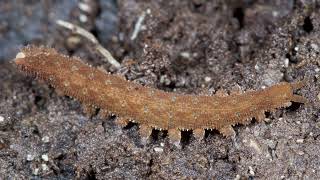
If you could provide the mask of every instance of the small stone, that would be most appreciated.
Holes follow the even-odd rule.
[[[29,154],[28,154],[26,159],[28,160],[26,161],[32,161],[34,159],[33,155]]]
[[[44,143],[48,143],[49,141],[49,137],[48,136],[44,136],[43,138],[42,136],[42,140]]]
[[[154,150],[156,152],[161,152],[159,153],[163,152],[163,148],[157,147],[155,147]]]
[[[311,132],[310,131],[309,136],[313,136],[313,132]]]
[[[265,118],[264,121],[268,123],[269,122],[271,122],[271,119],[269,118]]]
[[[296,142],[299,143],[303,143],[304,141],[304,139],[297,139]]]
[[[252,167],[250,165],[249,168],[249,172],[253,177],[255,174],[255,173]]]
[[[241,177],[238,173],[234,179],[235,180],[240,180],[241,178]]]
[[[160,146],[163,147],[164,147],[164,143],[160,143]]]
[[[275,17],[277,17],[279,14],[279,12],[277,11],[272,11],[272,15]]]
[[[304,156],[304,152],[302,151],[297,151],[297,154],[302,156],[303,154]]]
[[[190,58],[190,53],[188,52],[181,52],[180,55],[181,56],[185,58]]]
[[[84,14],[80,14],[79,16],[79,20],[84,23],[88,21],[88,17],[85,15]]]
[[[39,168],[35,168],[33,171],[33,175],[38,175],[39,173]]]
[[[81,40],[79,36],[71,36],[67,38],[66,43],[68,48],[73,49],[78,48],[76,47],[80,44]]]
[[[320,100],[320,92],[317,96],[318,100]]]
[[[288,67],[289,65],[289,59],[287,58],[285,58],[284,63],[284,67]]]
[[[258,65],[257,64],[254,66],[255,70],[259,71],[260,69]]]
[[[47,171],[49,169],[47,165],[45,164],[41,164],[41,167],[43,171]]]
[[[45,161],[49,161],[49,158],[47,154],[44,154],[40,157]]]
[[[205,82],[210,82],[211,81],[211,77],[207,77],[209,76],[205,77]]]
[[[318,45],[313,43],[312,42],[311,47],[316,51],[320,50],[319,49]]]
[[[300,50],[299,49],[299,47],[297,46],[293,49],[296,51]]]
[[[78,8],[83,11],[90,13],[92,10],[92,9],[88,4],[84,3],[78,3]]]
[[[0,116],[0,123],[4,122],[5,118],[2,116]]]

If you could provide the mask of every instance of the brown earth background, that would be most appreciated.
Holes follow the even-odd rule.
[[[218,0],[214,1],[196,0],[185,1],[175,0],[171,1],[159,0],[152,1],[132,0],[104,1],[100,0],[53,0],[33,1],[13,0],[0,2],[0,179],[137,179],[182,179],[187,178],[214,179],[320,179],[320,124],[319,113],[320,15],[320,1],[304,0],[269,1],[257,0]],[[274,113],[267,113],[266,121],[262,123],[253,122],[246,126],[235,126],[236,135],[235,139],[225,138],[216,131],[206,131],[205,139],[199,142],[194,139],[191,132],[184,132],[180,148],[170,143],[165,132],[155,130],[146,145],[141,142],[136,124],[130,124],[123,129],[114,124],[115,116],[103,120],[97,116],[89,118],[83,113],[80,103],[68,97],[58,96],[53,88],[19,73],[10,61],[21,48],[28,44],[42,45],[55,48],[61,52],[73,56],[79,56],[86,62],[95,66],[100,66],[113,73],[118,73],[135,82],[167,91],[192,94],[213,93],[219,89],[231,90],[234,86],[240,86],[243,90],[264,88],[283,81],[293,82],[307,78],[308,85],[298,92],[311,102],[307,105],[293,103],[291,107],[278,110]],[[82,27],[94,34],[104,47],[108,49],[121,64],[121,69],[117,70],[105,61],[90,42],[55,24],[58,19],[66,20]],[[136,22],[143,14],[146,14],[139,33],[135,39],[131,38]]]

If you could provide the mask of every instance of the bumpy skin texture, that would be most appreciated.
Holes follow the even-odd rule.
[[[16,57],[15,62],[22,71],[35,76],[46,81],[58,90],[64,94],[75,98],[83,103],[88,111],[93,107],[99,107],[103,113],[107,114],[112,113],[117,115],[119,124],[124,125],[131,120],[140,123],[140,134],[144,137],[150,135],[152,128],[163,129],[168,130],[169,138],[176,141],[180,140],[180,134],[179,130],[192,130],[197,138],[201,138],[204,133],[204,129],[216,129],[226,136],[230,136],[235,135],[231,125],[250,123],[251,119],[254,118],[261,122],[264,118],[264,112],[273,110],[280,107],[290,106],[290,101],[305,103],[306,101],[304,97],[293,94],[293,90],[300,88],[304,85],[302,82],[294,83],[282,83],[262,90],[246,92],[233,92],[229,95],[222,93],[218,93],[213,96],[206,96],[184,95],[166,92],[152,88],[129,82],[122,77],[109,74],[102,70],[91,67],[83,63],[80,59],[67,57],[58,53],[53,49],[48,48],[26,47]]]

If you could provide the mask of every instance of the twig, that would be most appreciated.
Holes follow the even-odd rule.
[[[105,57],[108,62],[114,66],[119,69],[121,66],[119,62],[112,56],[110,52],[101,45],[95,37],[95,36],[86,30],[78,26],[66,21],[61,20],[57,20],[56,22],[58,25],[70,30],[77,34],[78,34],[86,38],[90,41],[96,46],[95,48]]]
[[[139,17],[135,25],[134,30],[130,39],[133,40],[136,38],[141,29],[143,21],[144,21],[146,14],[145,10]],[[148,11],[150,11],[149,8]]]

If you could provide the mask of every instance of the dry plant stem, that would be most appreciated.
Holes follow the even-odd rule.
[[[79,26],[73,24],[62,20],[57,20],[56,23],[60,26],[64,27],[74,32],[75,33],[80,35],[86,38],[90,41],[96,46],[95,48],[106,58],[108,62],[114,66],[119,69],[121,67],[120,63],[116,60],[115,59],[108,50],[105,49],[98,41],[93,34],[84,29]]]
[[[26,73],[46,81],[58,90],[69,96],[74,97],[85,105],[86,109],[89,107],[99,107],[104,114],[113,113],[118,116],[117,123],[122,126],[131,121],[139,123],[141,137],[147,137],[150,135],[152,128],[163,130],[168,130],[168,137],[175,142],[179,142],[181,135],[179,130],[193,130],[195,137],[199,139],[203,138],[204,129],[216,129],[225,136],[236,136],[232,126],[238,124],[248,124],[253,117],[260,122],[265,119],[265,111],[273,111],[277,108],[290,106],[292,101],[302,103],[308,102],[304,97],[294,94],[293,91],[304,86],[305,82],[288,83],[284,82],[261,90],[244,92],[236,90],[229,95],[222,91],[212,96],[198,95],[186,95],[166,92],[156,89],[129,82],[122,77],[115,75],[108,74],[101,70],[90,66],[83,63],[80,59],[68,57],[57,52],[53,49],[47,48],[27,47],[17,54],[15,62],[20,70]]]
[[[146,12],[143,12],[139,17],[135,25],[134,30],[130,39],[132,40],[136,39],[137,36],[141,29],[143,21],[144,21],[146,14]]]

